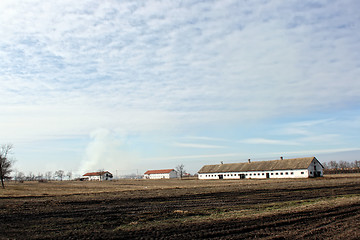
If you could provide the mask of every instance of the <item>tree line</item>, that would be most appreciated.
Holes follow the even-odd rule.
[[[2,144],[0,147],[0,179],[2,188],[5,188],[5,180],[13,179],[19,181],[32,181],[36,180],[38,181],[53,180],[57,179],[62,181],[66,176],[70,180],[72,177],[72,172],[70,171],[66,173],[62,170],[60,170],[53,172],[49,171],[44,174],[39,173],[36,175],[30,172],[27,176],[22,172],[15,172],[14,179],[10,175],[13,171],[12,167],[14,162],[13,153],[13,144]]]
[[[359,173],[360,171],[360,160],[356,160],[354,161],[333,161],[325,162],[322,164],[324,167],[324,173],[327,174],[349,173]]]
[[[14,177],[13,180],[22,182],[23,181],[42,181],[59,180],[61,181],[65,179],[70,180],[72,179],[73,173],[70,171],[66,173],[62,170],[59,170],[54,172],[50,171],[46,171],[48,172],[44,173],[45,174],[41,173],[34,174],[31,172],[30,171],[27,175],[20,171],[15,171]]]

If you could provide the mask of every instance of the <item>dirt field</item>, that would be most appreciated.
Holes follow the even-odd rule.
[[[360,239],[360,175],[333,176],[315,179],[271,180],[217,180],[213,181],[185,180],[127,180],[108,182],[73,182],[69,181],[41,183],[8,183],[7,188],[0,191],[0,239],[155,239],[334,239]]]

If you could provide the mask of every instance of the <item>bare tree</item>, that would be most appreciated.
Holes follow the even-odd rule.
[[[44,179],[44,177],[42,173],[38,173],[36,177],[34,178],[39,181],[43,181]]]
[[[55,176],[59,178],[60,178],[61,182],[64,176],[64,171],[63,170],[59,170],[55,172]]]
[[[360,168],[360,161],[359,160],[355,160],[354,163],[354,167],[356,168]]]
[[[28,176],[26,178],[27,181],[34,181],[35,179],[35,175],[31,172],[29,172]]]
[[[329,163],[323,162],[322,164],[325,169],[329,169],[330,168],[328,164]]]
[[[9,175],[12,171],[11,167],[13,163],[13,162],[12,158],[9,158],[9,156],[12,152],[13,146],[12,144],[5,144],[0,146],[0,176],[2,187],[3,188],[5,188],[4,183],[4,179],[9,177]]]
[[[15,176],[15,180],[21,182],[23,182],[25,178],[25,174],[22,172],[17,172]]]
[[[45,176],[46,180],[50,181],[52,177],[52,173],[53,172],[49,171],[45,173]]]
[[[177,168],[175,168],[179,177],[180,177],[181,180],[183,176],[183,175],[185,172],[184,165],[182,164],[179,165],[175,167]]]
[[[330,168],[333,169],[338,169],[339,165],[336,161],[331,161],[328,163]]]
[[[69,179],[67,180],[71,180],[72,176],[72,172],[70,170],[66,175]]]
[[[98,171],[99,181],[100,181],[104,180],[102,179],[104,174],[104,169],[99,169]]]
[[[341,169],[349,168],[350,167],[350,163],[346,161],[341,161],[338,163],[338,167]]]

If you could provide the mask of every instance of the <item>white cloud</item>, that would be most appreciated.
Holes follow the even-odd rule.
[[[190,155],[184,155],[172,156],[160,157],[144,159],[143,160],[151,161],[166,160],[172,160],[191,159],[198,159],[217,158],[221,158],[234,157],[245,156],[245,154],[233,153],[224,153],[222,154],[208,154]]]
[[[252,138],[248,139],[241,140],[238,142],[249,144],[260,144],[277,145],[299,145],[301,144],[297,142],[292,140],[277,140],[273,139],[257,138]]]
[[[178,147],[191,148],[209,149],[213,149],[226,148],[225,146],[214,145],[206,144],[190,143],[174,143],[173,145]]]
[[[187,137],[183,137],[183,139],[195,140],[204,141],[221,141],[219,142],[230,141],[227,139],[221,138],[211,137],[195,136],[185,136]]]

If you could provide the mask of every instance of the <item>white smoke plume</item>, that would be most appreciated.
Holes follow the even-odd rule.
[[[128,152],[123,149],[125,139],[125,135],[115,131],[111,131],[107,129],[97,129],[90,134],[91,141],[87,146],[83,161],[79,170],[79,174],[101,170],[109,171],[115,175],[117,170],[122,170],[131,169],[133,165],[137,160],[134,154]]]

